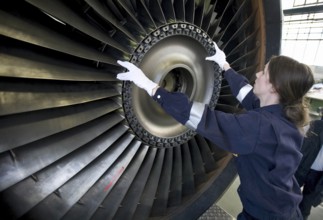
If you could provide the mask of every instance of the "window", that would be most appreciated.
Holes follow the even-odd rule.
[[[284,10],[284,19],[282,37],[282,49],[281,53],[285,55],[290,56],[296,59],[309,65],[319,66],[323,66],[322,58],[323,56],[323,13],[318,10],[313,10],[316,6],[323,7],[323,0],[282,0],[283,8],[290,10]],[[304,8],[304,10],[299,10],[300,8]]]
[[[301,6],[305,6],[312,5],[316,4],[320,2],[323,2],[323,0],[294,0],[293,6],[296,7]]]

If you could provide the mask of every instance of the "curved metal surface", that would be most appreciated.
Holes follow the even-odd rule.
[[[180,91],[185,93],[193,100],[209,103],[216,109],[228,112],[239,111],[237,102],[232,95],[216,64],[204,61],[205,56],[213,54],[212,39],[227,53],[227,59],[235,70],[252,80],[254,72],[262,68],[267,57],[279,52],[276,40],[282,24],[269,18],[272,12],[263,5],[273,4],[277,14],[279,0],[236,0],[222,1],[208,0],[204,1],[192,0],[79,0],[67,1],[59,0],[3,0],[0,5],[0,219],[196,219],[219,198],[235,175],[235,171],[231,154],[177,123],[163,112],[145,93],[128,82],[123,83],[115,79],[116,74],[124,70],[115,61],[119,59],[128,60],[137,64],[155,81],[170,91]],[[270,25],[270,34],[266,31]]]
[[[147,75],[150,79],[171,92],[184,92],[192,100],[208,104],[212,108],[214,108],[219,95],[221,83],[221,74],[217,66],[210,62],[205,62],[205,57],[215,52],[212,46],[212,41],[203,30],[191,24],[183,23],[174,23],[159,28],[151,34],[147,36],[137,48],[132,56],[131,61],[137,64]],[[162,147],[176,146],[185,143],[193,137],[195,133],[177,122],[157,105],[146,92],[126,81],[123,86],[123,105],[126,118],[131,128],[142,141],[151,146]]]

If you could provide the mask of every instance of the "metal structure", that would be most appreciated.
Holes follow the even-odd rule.
[[[150,78],[171,91],[185,92],[192,100],[209,103],[212,108],[229,112],[239,111],[237,102],[233,97],[216,64],[205,61],[205,57],[214,54],[213,39],[224,50],[232,67],[252,80],[253,74],[263,67],[267,57],[279,53],[281,29],[281,13],[279,0],[204,0],[53,0],[3,0],[0,4],[0,213],[2,219],[196,219],[220,197],[235,176],[232,155],[176,122],[162,111],[145,93],[129,83],[116,80],[115,75],[124,70],[117,65],[116,60],[128,60],[140,66]]]

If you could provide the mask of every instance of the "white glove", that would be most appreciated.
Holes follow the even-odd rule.
[[[215,50],[215,54],[213,56],[207,57],[206,56],[206,60],[213,61],[217,63],[222,70],[224,69],[224,65],[227,63],[226,58],[226,57],[225,53],[221,50],[219,48],[215,42],[213,42],[214,44]]]
[[[120,73],[117,75],[117,79],[122,80],[131,81],[139,87],[146,90],[149,95],[152,96],[153,94],[153,89],[155,89],[158,85],[146,77],[146,76],[142,71],[142,70],[133,64],[127,61],[122,61],[118,60],[117,63],[127,69],[128,69],[128,72]]]

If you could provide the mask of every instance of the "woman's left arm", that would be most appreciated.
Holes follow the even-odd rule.
[[[248,154],[254,150],[259,132],[260,122],[260,117],[255,113],[249,112],[246,114],[230,114],[208,108],[208,105],[197,102],[190,102],[187,96],[181,93],[171,93],[162,88],[158,88],[153,98],[157,102],[159,103],[164,110],[182,124],[195,131],[202,136],[208,139],[212,142],[220,146],[220,147],[233,153],[244,154]],[[253,126],[249,126],[252,121]]]

